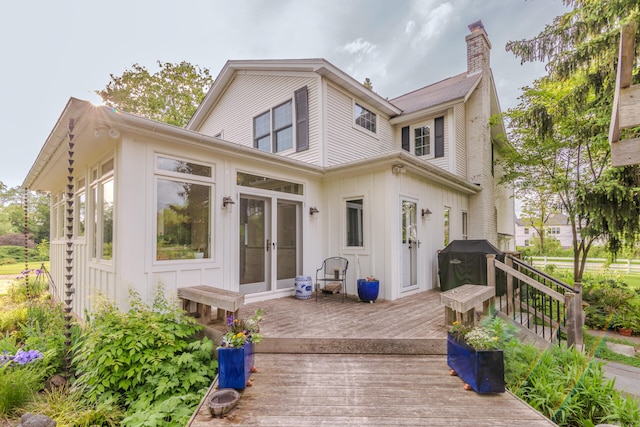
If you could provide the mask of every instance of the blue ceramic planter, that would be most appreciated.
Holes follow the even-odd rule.
[[[379,280],[372,281],[368,281],[365,279],[357,279],[357,289],[358,295],[360,300],[367,302],[371,302],[375,301],[378,297],[379,291]]]
[[[503,350],[476,350],[464,342],[458,341],[454,335],[448,332],[447,341],[447,360],[449,367],[478,393],[501,393],[505,391]]]
[[[218,386],[220,389],[225,388],[230,388],[238,390],[244,389],[248,383],[251,372],[254,365],[254,347],[253,343],[246,343],[243,347],[239,348],[222,347],[218,348]]]

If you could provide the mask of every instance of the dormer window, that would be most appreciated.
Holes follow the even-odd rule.
[[[355,103],[354,113],[355,115],[355,124],[373,133],[376,133],[376,114],[357,103]]]

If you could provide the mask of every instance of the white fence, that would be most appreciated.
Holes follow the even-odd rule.
[[[617,259],[615,263],[609,263],[609,260],[598,258],[587,259],[585,267],[585,271],[610,271],[623,273],[627,274],[636,273],[640,274],[640,260],[632,259]],[[535,256],[530,258],[533,266],[537,268],[543,268],[549,265],[554,265],[558,268],[565,269],[573,269],[573,258],[567,257],[547,257]]]

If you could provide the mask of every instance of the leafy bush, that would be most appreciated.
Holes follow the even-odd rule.
[[[68,387],[61,387],[46,391],[27,407],[30,412],[43,414],[48,416],[56,421],[58,427],[89,427],[96,426],[115,427],[120,425],[120,421],[123,417],[122,411],[112,402],[102,402],[93,404],[89,404],[81,393],[70,391]]]
[[[111,401],[125,409],[127,416],[123,425],[144,425],[181,426],[185,424],[211,382],[217,365],[213,355],[214,343],[206,338],[199,340],[194,338],[194,334],[201,329],[192,318],[184,316],[182,311],[167,302],[160,288],[151,307],[145,305],[137,294],[131,294],[131,309],[124,314],[111,304],[103,304],[88,323],[86,332],[83,337],[74,347],[73,363],[79,375],[73,389],[81,392],[90,404]],[[162,402],[169,407],[177,401],[181,401],[180,410],[166,411],[158,405]]]
[[[43,357],[25,364],[19,364],[5,361],[0,367],[0,415],[6,415],[19,408],[32,399],[35,393],[43,389],[45,381],[53,371],[51,360],[54,356],[54,352],[45,352]]]
[[[640,425],[640,410],[635,399],[624,397],[614,386],[614,381],[604,378],[601,363],[593,359],[593,355],[583,353],[573,348],[569,349],[561,346],[555,346],[542,351],[530,345],[526,346],[518,342],[511,341],[504,350],[505,358],[505,379],[508,389],[560,426],[582,426],[589,427],[601,423],[610,423],[627,427]]]

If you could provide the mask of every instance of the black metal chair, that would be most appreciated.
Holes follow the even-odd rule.
[[[331,257],[324,260],[322,265],[316,272],[315,290],[316,292],[316,302],[318,299],[318,295],[321,289],[327,293],[333,293],[334,286],[326,287],[331,284],[341,284],[340,291],[339,291],[343,296],[343,303],[347,296],[346,285],[346,275],[348,267],[348,259],[341,257]],[[328,292],[331,288],[332,292]]]

